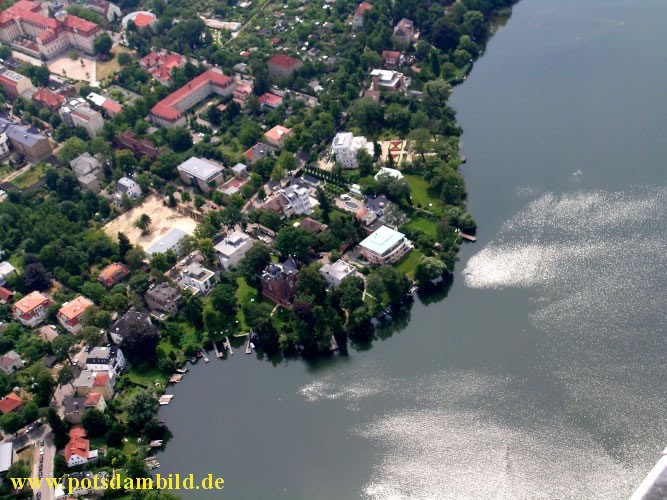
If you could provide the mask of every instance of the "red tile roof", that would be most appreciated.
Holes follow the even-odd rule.
[[[68,320],[72,320],[80,315],[89,307],[93,305],[93,302],[86,298],[87,297],[80,296],[62,306],[57,314],[62,316]]]
[[[266,93],[258,98],[258,102],[262,105],[266,105],[272,107],[277,107],[283,102],[283,98],[274,94]]]
[[[159,102],[151,109],[151,113],[159,117],[169,121],[176,121],[184,114],[175,107],[182,99],[206,85],[211,85],[224,88],[235,83],[232,78],[225,75],[220,71],[215,69],[210,69],[203,73]]]
[[[81,34],[85,35],[89,35],[94,33],[99,30],[99,25],[90,21],[83,19],[73,15],[67,15],[64,19],[63,23],[66,28],[70,31],[75,31]]]
[[[371,4],[367,2],[362,2],[358,7],[355,12],[354,16],[356,17],[359,16],[363,16],[364,12],[372,8]]]
[[[98,373],[95,377],[94,384],[93,382],[93,387],[104,387],[107,383],[108,382],[110,377],[108,373],[104,372],[106,373]]]
[[[108,99],[102,104],[102,108],[106,110],[110,113],[112,114],[116,114],[120,113],[123,109],[121,105],[118,103],[114,101]]]
[[[296,58],[291,57],[284,54],[276,54],[270,58],[267,63],[270,66],[275,66],[284,69],[291,69],[298,65],[302,63],[302,61]]]
[[[116,263],[112,263],[105,267],[100,273],[97,279],[107,286],[110,286],[121,280],[123,278],[130,273],[129,269],[122,264]]]
[[[3,415],[11,412],[17,409],[23,405],[23,400],[19,396],[12,392],[0,400],[0,411]]]
[[[69,462],[70,458],[75,455],[79,456],[87,460],[89,457],[89,440],[85,439],[86,434],[84,428],[77,425],[72,427],[69,434],[71,439],[65,447],[64,453],[66,461]]]
[[[50,302],[49,298],[34,290],[33,292],[24,297],[14,304],[14,308],[24,314],[28,314],[41,305],[45,305],[49,306]]]
[[[14,293],[6,288],[2,287],[0,287],[0,301],[7,302],[13,297]]]
[[[39,88],[32,98],[38,104],[46,106],[52,109],[55,109],[62,105],[65,101],[65,97],[61,95],[51,91],[45,88]]]
[[[89,393],[86,398],[85,403],[84,401],[84,406],[97,406],[99,403],[100,399],[102,399],[102,394],[98,393]]]

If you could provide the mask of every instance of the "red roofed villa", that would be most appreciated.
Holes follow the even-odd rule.
[[[268,143],[274,146],[278,147],[282,147],[285,141],[288,136],[292,135],[292,130],[281,125],[277,125],[266,132],[265,133],[265,137]]]
[[[61,94],[57,94],[45,88],[39,88],[32,98],[35,103],[42,107],[45,107],[52,111],[56,111],[65,101],[65,97]]]
[[[14,292],[4,287],[0,287],[0,304],[8,304],[11,300],[14,295]]]
[[[86,431],[81,425],[75,425],[69,431],[70,440],[65,447],[64,454],[68,467],[74,467],[98,459],[98,450],[90,450],[90,443],[88,439],[86,439]]]
[[[184,112],[203,101],[212,93],[225,96],[230,95],[236,87],[235,81],[231,77],[224,75],[220,69],[209,69],[159,102],[152,108],[149,116],[152,121],[162,126],[169,128],[185,126],[187,122]]]
[[[352,22],[352,26],[358,29],[363,27],[363,16],[365,12],[372,8],[371,4],[367,2],[363,2],[359,4],[359,5],[354,14]]]
[[[269,108],[274,109],[280,106],[283,102],[283,98],[274,94],[270,93],[265,93],[257,99],[261,106],[266,106]]]
[[[34,291],[16,302],[13,307],[13,313],[15,318],[25,326],[32,328],[36,326],[44,320],[48,313],[48,308],[52,303],[50,299],[37,291]]]
[[[172,84],[171,76],[173,68],[181,68],[185,65],[187,61],[185,57],[176,53],[164,53],[150,52],[139,61],[140,66],[146,70],[153,78],[163,85],[168,86]]]
[[[81,322],[84,312],[94,303],[82,295],[73,300],[64,304],[58,312],[57,315],[57,319],[64,328],[71,333],[76,334],[81,330],[83,326]]]

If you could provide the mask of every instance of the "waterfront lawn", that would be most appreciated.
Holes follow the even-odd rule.
[[[24,189],[30,186],[39,180],[43,176],[46,169],[46,165],[42,162],[31,167],[26,171],[14,178],[11,182],[20,188]]]
[[[431,191],[429,183],[419,175],[405,174],[404,178],[410,188],[412,201],[416,205],[421,205],[422,208],[435,214],[440,215],[443,213],[445,206],[444,202]],[[432,203],[432,207],[428,205]]]
[[[406,275],[408,278],[412,279],[414,278],[415,270],[423,255],[416,249],[412,249],[402,260],[394,265],[397,270],[402,274]]]
[[[129,380],[135,384],[150,388],[155,388],[155,381],[159,381],[163,389],[166,385],[167,379],[168,377],[162,371],[157,368],[153,368],[143,371],[139,371],[134,367],[128,374]]]
[[[243,304],[253,298],[257,301],[258,294],[257,290],[249,285],[242,276],[236,279],[238,286],[236,293],[238,307],[236,315],[239,327],[245,332],[247,332],[249,328],[246,322],[246,318],[242,309]]]
[[[435,221],[419,216],[415,216],[404,226],[407,228],[414,231],[418,231],[434,238],[437,236],[437,224]]]

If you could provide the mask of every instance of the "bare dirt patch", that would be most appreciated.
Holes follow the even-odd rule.
[[[79,54],[76,59],[70,58],[67,52],[48,62],[48,67],[51,72],[55,74],[65,76],[72,79],[88,82],[95,87],[98,83],[96,77],[96,59],[87,55]]]
[[[163,204],[163,200],[155,195],[149,195],[141,206],[135,207],[122,214],[105,225],[103,230],[111,237],[116,239],[118,232],[123,232],[133,244],[138,245],[146,249],[172,229],[177,228],[191,235],[198,224],[192,218],[182,215],[175,210]],[[151,219],[150,234],[142,235],[141,230],[133,226],[135,220],[143,214],[148,214]]]

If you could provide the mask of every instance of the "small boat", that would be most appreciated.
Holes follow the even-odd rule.
[[[189,371],[188,370],[187,368],[180,368],[176,369],[176,372],[180,374],[185,374]]]
[[[162,419],[158,421],[160,422],[158,423],[162,424],[166,424],[166,420]]]

